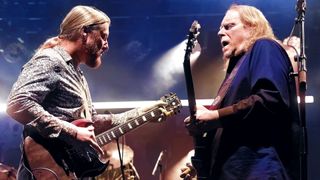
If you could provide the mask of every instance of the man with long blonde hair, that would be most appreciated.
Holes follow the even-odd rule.
[[[138,108],[119,114],[97,114],[92,105],[92,100],[87,82],[80,68],[81,63],[93,68],[98,68],[101,64],[103,53],[107,51],[109,47],[108,43],[110,19],[105,13],[93,7],[80,5],[74,7],[65,17],[60,26],[60,33],[55,37],[50,38],[41,45],[33,57],[24,66],[16,82],[13,86],[8,99],[7,113],[13,118],[24,125],[24,140],[22,146],[22,157],[18,172],[18,179],[75,179],[94,176],[104,171],[105,167],[102,161],[96,163],[100,166],[95,166],[94,157],[98,160],[103,151],[97,142],[95,135],[113,126],[121,124],[132,118],[137,117],[151,108],[157,108],[167,103],[160,101],[145,107]],[[70,157],[78,154],[82,160],[76,161]],[[87,169],[85,166],[91,162],[93,165],[94,169]],[[76,147],[69,148],[71,142],[77,142]],[[89,150],[80,155],[80,153],[85,147]],[[88,163],[79,164],[84,158]],[[38,153],[35,148],[43,150]],[[76,148],[79,143],[80,149]],[[66,145],[62,149],[61,145]],[[95,151],[90,151],[92,147]],[[71,122],[77,121],[77,124]]]
[[[244,5],[232,5],[225,14],[218,33],[222,47],[223,59],[229,61],[225,78],[215,99],[214,106],[209,109],[202,106],[197,106],[196,117],[198,124],[190,122],[189,117],[184,120],[191,134],[195,134],[198,141],[209,138],[201,151],[192,158],[193,165],[198,173],[196,178],[214,180],[223,179],[227,180],[268,179],[295,179],[299,178],[298,143],[298,109],[294,78],[290,76],[292,66],[286,52],[276,39],[270,26],[264,15],[255,7]],[[206,134],[201,137],[197,134]],[[199,132],[195,133],[198,128]]]

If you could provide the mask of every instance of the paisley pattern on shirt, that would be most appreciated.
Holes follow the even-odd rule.
[[[99,120],[112,121],[111,124],[116,125],[124,122],[129,118],[134,117],[138,115],[137,108],[124,113],[113,115],[97,115],[93,108],[89,88],[86,80],[81,70],[74,67],[72,57],[62,48],[57,46],[55,47],[41,50],[34,55],[31,60],[24,65],[22,71],[13,87],[8,99],[8,109],[13,110],[13,118],[22,123],[35,129],[43,136],[52,138],[57,137],[64,133],[68,135],[75,136],[76,132],[74,128],[68,123],[74,120],[83,118],[91,120]]]

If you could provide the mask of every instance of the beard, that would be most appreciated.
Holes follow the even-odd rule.
[[[85,52],[87,52],[87,59],[85,64],[90,67],[93,68],[98,68],[101,64],[101,46],[102,48],[101,42],[99,43],[96,41],[94,41],[95,43],[86,44],[85,47]]]
[[[97,55],[93,54],[88,56],[88,60],[86,61],[86,65],[92,68],[98,68],[101,64],[101,57],[97,57]]]

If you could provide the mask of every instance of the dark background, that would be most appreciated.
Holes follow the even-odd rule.
[[[195,89],[197,98],[213,98],[224,74],[219,42],[216,35],[221,21],[227,8],[234,2],[244,4],[253,5],[261,9],[271,24],[277,37],[282,40],[289,35],[294,24],[297,13],[295,9],[296,0],[244,0],[240,1],[230,0],[110,0],[103,1],[95,0],[88,1],[80,0],[53,0],[49,1],[15,0],[0,0],[0,102],[5,103],[12,85],[16,79],[22,66],[32,55],[37,47],[48,38],[57,35],[59,31],[59,25],[64,16],[73,6],[81,4],[95,6],[108,14],[112,21],[109,40],[110,48],[109,52],[103,56],[103,65],[96,70],[83,67],[92,92],[93,102],[156,100],[167,92],[176,92],[181,99],[187,99],[182,68],[185,44],[181,43],[185,40],[190,26],[193,20],[198,20],[202,26],[200,35],[198,39],[201,46],[201,54],[193,66]],[[192,140],[184,129],[182,121],[188,114],[185,107],[180,114],[160,124],[150,124],[136,131],[129,133],[126,137],[126,143],[134,150],[134,163],[142,179],[158,179],[158,173],[152,177],[151,172],[160,152],[165,150],[163,165],[164,174],[167,179],[176,179],[174,173],[178,172],[180,167],[179,162],[192,148]],[[315,102],[306,106],[309,146],[308,165],[309,179],[316,180],[320,177],[319,168],[320,164],[319,127],[320,129],[319,109],[320,69],[319,62],[320,4],[319,0],[307,0],[306,26],[305,24],[307,64],[308,71],[307,75],[308,83],[307,95],[314,95]],[[11,119],[3,111],[0,115],[0,162],[17,168],[20,154],[19,145],[22,126]],[[294,33],[299,36],[299,28]]]

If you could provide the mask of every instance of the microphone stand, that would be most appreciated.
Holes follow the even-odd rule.
[[[306,116],[306,109],[305,104],[306,106],[305,100],[307,85],[307,80],[306,82],[307,76],[306,62],[305,45],[305,28],[304,30],[305,24],[306,2],[306,0],[297,0],[297,4],[296,9],[298,14],[297,23],[300,23],[301,32],[300,33],[300,53],[298,61],[298,74],[299,92],[300,102],[299,106],[300,116],[300,127],[301,125],[300,137],[300,180],[307,180],[307,154],[308,150],[307,139]]]
[[[153,171],[152,170],[152,175],[154,176],[157,169],[159,166],[159,180],[162,180],[162,158],[164,153],[165,152],[161,151],[155,164]]]

